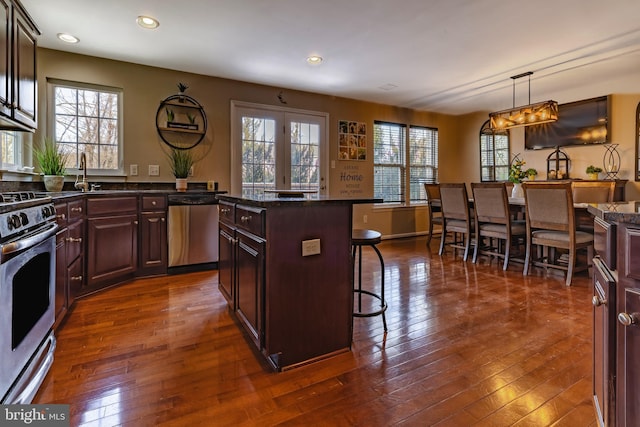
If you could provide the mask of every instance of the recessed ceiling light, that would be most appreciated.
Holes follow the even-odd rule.
[[[144,28],[149,29],[154,29],[158,27],[159,26],[159,22],[154,18],[147,16],[138,16],[136,21],[138,25]]]
[[[58,33],[57,36],[61,41],[68,43],[74,44],[79,42],[78,38],[70,34],[64,33]]]
[[[307,57],[306,61],[310,64],[315,65],[319,64],[323,62],[323,58],[320,56],[316,55],[312,55],[312,56]]]

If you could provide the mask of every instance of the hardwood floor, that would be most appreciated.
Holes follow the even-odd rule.
[[[55,362],[33,403],[66,403],[71,405],[71,426],[333,425],[386,426],[390,425],[487,426],[596,426],[591,397],[591,285],[586,273],[577,274],[570,288],[564,286],[564,277],[536,269],[524,279],[521,265],[513,264],[503,273],[500,261],[481,258],[475,266],[448,252],[442,257],[437,255],[438,238],[431,241],[432,252],[425,248],[425,238],[384,241],[379,247],[385,259],[389,330],[385,337],[380,317],[354,319],[353,351],[282,373],[271,372],[258,356],[228,312],[226,302],[217,289],[217,271],[139,280],[80,300],[59,333]],[[365,283],[379,283],[378,262],[373,251],[364,248]]]

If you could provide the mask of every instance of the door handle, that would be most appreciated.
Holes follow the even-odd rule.
[[[622,312],[624,313],[618,313],[618,320],[622,325],[626,326],[637,325],[638,321],[638,313],[634,313],[630,314]]]

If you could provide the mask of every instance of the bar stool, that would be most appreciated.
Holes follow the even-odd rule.
[[[356,248],[358,251],[358,287],[353,291],[358,297],[358,309],[353,314],[354,317],[373,317],[382,314],[384,329],[387,333],[387,324],[385,314],[387,307],[384,295],[384,290],[385,274],[383,258],[376,245],[381,242],[381,233],[375,230],[359,229],[354,229],[352,232],[352,254],[354,261],[356,257]],[[381,288],[380,295],[370,291],[362,289],[362,246],[369,246],[374,249],[380,261],[381,273]],[[366,312],[362,312],[362,294],[368,295],[380,301],[380,309],[374,311]]]

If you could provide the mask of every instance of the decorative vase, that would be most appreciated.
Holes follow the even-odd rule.
[[[514,198],[524,198],[524,191],[521,183],[514,183],[512,190],[511,197]]]
[[[596,180],[598,179],[598,175],[600,174],[596,173],[589,173],[588,176],[590,180]]]
[[[187,189],[187,179],[185,178],[176,178],[176,191],[183,192],[185,192]]]
[[[43,179],[46,191],[53,192],[59,192],[62,190],[64,183],[64,176],[52,175],[44,175]]]

